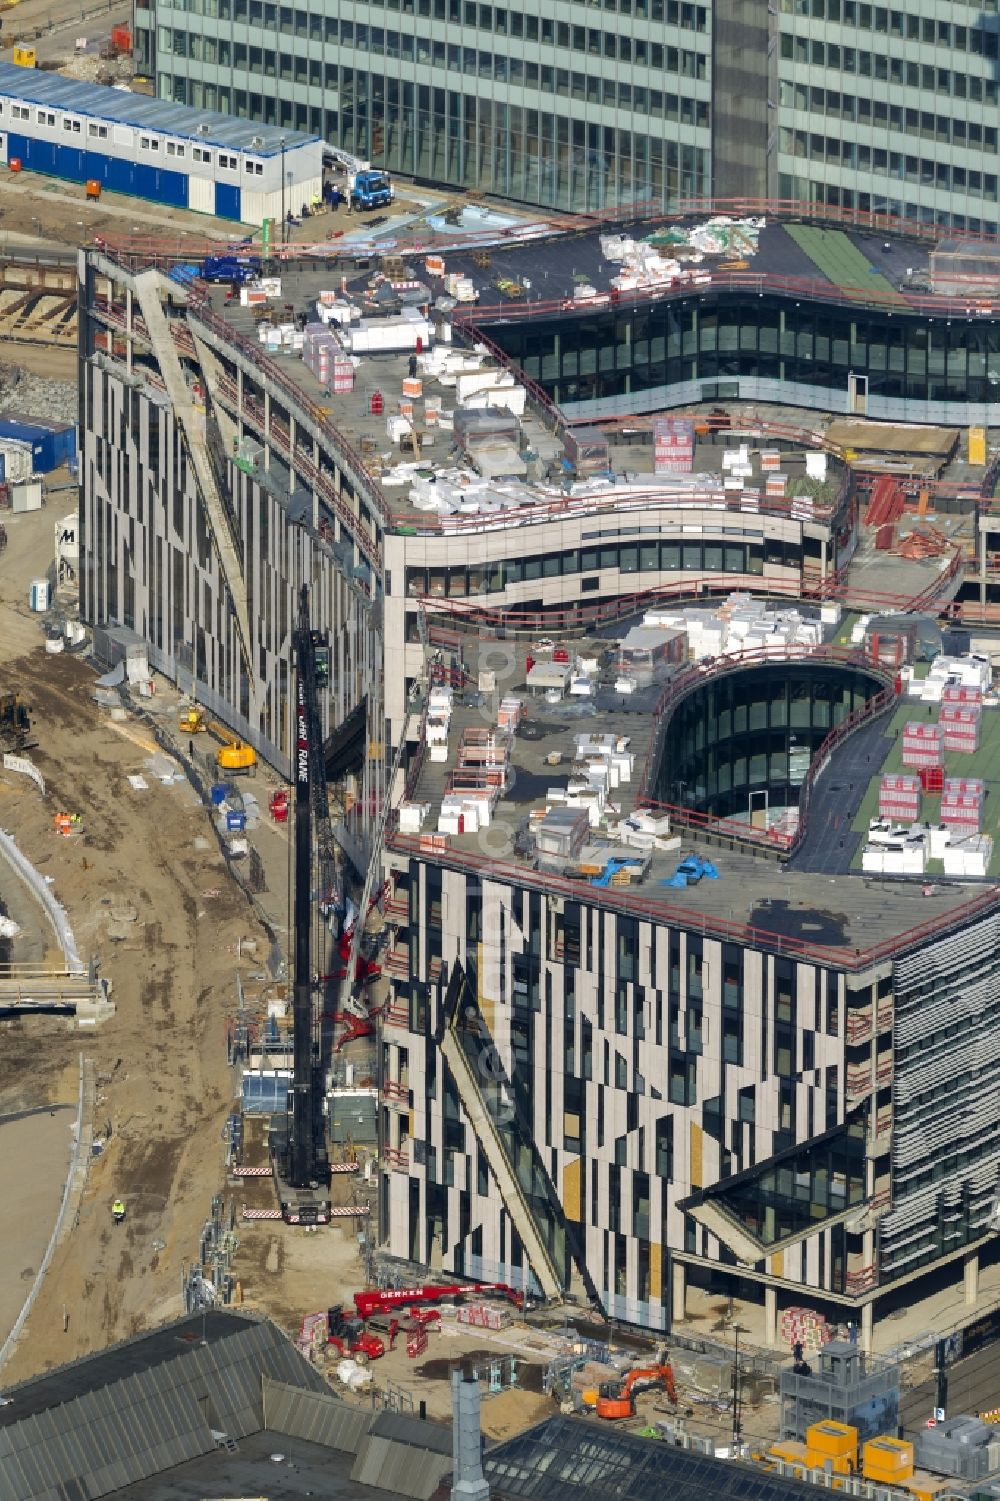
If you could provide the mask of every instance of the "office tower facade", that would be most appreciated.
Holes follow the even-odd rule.
[[[847,0],[731,0],[714,5],[685,0],[605,0],[602,7],[558,0],[537,10],[470,0],[327,0],[302,8],[264,0],[153,0],[134,11],[141,66],[155,74],[159,97],[321,135],[331,143],[393,171],[459,189],[478,189],[559,210],[600,211],[648,203],[664,207],[703,197],[792,198],[874,210],[980,232],[995,232],[998,32],[997,0],[976,4],[911,3],[899,9]]]

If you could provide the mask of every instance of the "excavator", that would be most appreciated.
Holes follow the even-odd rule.
[[[221,743],[216,753],[216,763],[220,771],[236,774],[249,774],[253,772],[257,759],[256,750],[218,722],[207,719],[203,711],[196,707],[191,707],[179,717],[178,728],[183,734],[193,735],[208,731]]]
[[[635,1394],[640,1391],[656,1388],[663,1388],[672,1404],[677,1405],[678,1396],[672,1368],[670,1363],[651,1367],[632,1369],[621,1383],[609,1383],[601,1387],[596,1399],[596,1412],[598,1417],[608,1420],[626,1419],[635,1415]]]

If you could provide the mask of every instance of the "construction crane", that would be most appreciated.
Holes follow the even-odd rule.
[[[672,1404],[677,1405],[678,1395],[671,1365],[669,1363],[647,1368],[636,1368],[629,1372],[622,1383],[612,1383],[601,1387],[596,1403],[597,1417],[608,1420],[624,1419],[635,1415],[635,1395],[639,1391],[655,1388],[664,1388]]]
[[[326,636],[310,628],[308,588],[301,588],[298,625],[293,634],[296,696],[295,702],[294,933],[293,1008],[293,1073],[291,1109],[285,1131],[276,1142],[272,1162],[283,1220],[290,1224],[324,1224],[330,1221],[330,1168],[322,1109],[323,1079],[314,1003],[315,969],[313,962],[313,837],[315,832],[321,860],[331,856],[334,842],[330,828],[318,691],[329,682],[330,654]]]

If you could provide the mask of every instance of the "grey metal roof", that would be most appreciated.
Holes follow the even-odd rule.
[[[330,1392],[309,1391],[264,1377],[263,1382],[264,1424],[267,1429],[323,1445],[331,1449],[355,1455],[365,1440],[372,1422],[372,1412],[351,1405]]]
[[[418,1418],[404,1413],[385,1411],[376,1415],[371,1425],[371,1434],[419,1449],[452,1457],[452,1434],[451,1425]]]
[[[9,1405],[0,1409],[0,1501],[40,1501],[59,1494],[75,1501],[98,1497],[211,1452],[216,1430],[239,1442],[263,1427],[262,1377],[312,1391],[329,1390],[320,1375],[274,1324],[238,1314],[208,1312],[203,1322],[201,1316],[185,1319],[8,1390]]]
[[[52,72],[25,69],[5,62],[0,63],[0,96],[79,115],[192,140],[213,147],[249,152],[260,157],[280,155],[283,139],[286,151],[320,140],[318,136],[239,119],[229,115],[187,107],[168,101],[124,92],[111,87],[77,81]]]
[[[452,1455],[437,1454],[372,1434],[361,1447],[351,1472],[351,1479],[359,1484],[387,1491],[410,1501],[429,1501],[452,1468]]]

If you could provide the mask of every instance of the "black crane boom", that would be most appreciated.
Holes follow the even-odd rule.
[[[317,688],[329,678],[329,650],[324,636],[309,627],[308,589],[303,587],[300,594],[299,624],[293,635],[296,673],[294,872],[293,1075],[293,1097],[287,1173],[288,1183],[295,1188],[313,1188],[329,1182],[330,1170],[324,1135],[320,1093],[322,1086],[321,1061],[317,1055],[314,1020],[313,907],[312,859],[314,830],[323,841],[329,839],[330,828]]]

